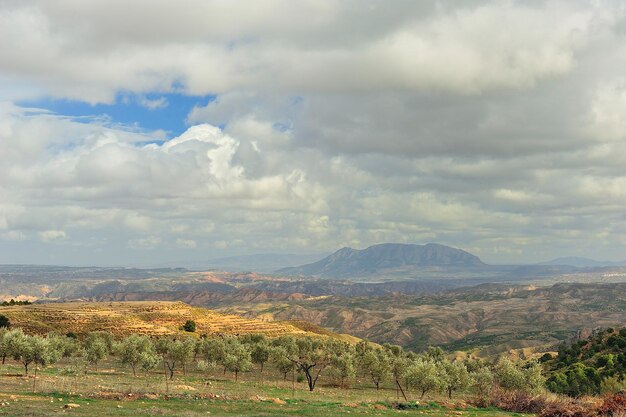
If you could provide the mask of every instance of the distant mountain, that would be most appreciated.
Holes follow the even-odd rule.
[[[548,266],[564,265],[577,267],[580,268],[604,267],[617,266],[626,266],[626,261],[617,262],[605,261],[599,261],[587,258],[581,257],[561,257],[555,259],[537,264],[537,265]]]
[[[486,265],[476,256],[462,250],[442,245],[432,243],[424,245],[387,243],[375,245],[362,250],[358,250],[346,247],[341,249],[319,261],[297,267],[284,268],[276,272],[286,275],[322,276],[331,277],[349,277],[364,276],[400,270],[413,270],[421,268],[443,267],[466,268],[485,267]]]

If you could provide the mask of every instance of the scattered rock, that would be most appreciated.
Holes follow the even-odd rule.
[[[285,405],[286,403],[286,401],[282,400],[279,398],[272,398],[269,400],[275,404],[281,405]]]
[[[68,409],[75,409],[80,407],[80,405],[78,404],[72,403],[68,403],[64,405],[63,408]]]
[[[175,388],[177,389],[189,391],[196,391],[197,389],[191,386],[185,385],[176,385]]]

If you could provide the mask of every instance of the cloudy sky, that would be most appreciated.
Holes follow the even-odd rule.
[[[535,262],[567,254],[606,260],[626,259],[626,7],[622,1],[595,1],[233,0],[162,1],[150,0],[0,0],[0,263],[139,265],[189,262],[229,255],[263,253],[323,253],[345,246],[360,248],[379,242],[442,243],[469,250],[490,263]]]

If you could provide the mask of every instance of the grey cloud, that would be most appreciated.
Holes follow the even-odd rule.
[[[0,88],[4,86],[0,111],[0,262],[27,261],[25,252],[42,262],[122,263],[133,261],[203,259],[211,255],[267,251],[328,251],[346,245],[360,247],[383,241],[446,243],[474,251],[489,261],[543,260],[548,255],[578,254],[619,259],[626,243],[625,95],[623,26],[624,10],[618,2],[513,1],[507,2],[322,1],[190,2],[186,8],[169,2],[2,2],[0,11]],[[95,118],[77,119],[17,106],[10,101],[26,97],[67,97],[90,102],[111,102],[120,90],[143,94],[173,91],[198,94],[219,93],[215,100],[189,112],[187,133],[158,144],[144,145],[163,133],[140,131]],[[145,101],[147,107],[165,103]]]
[[[260,1],[251,6],[249,2],[191,2],[184,7],[167,2],[46,2],[5,2],[0,8],[0,46],[5,52],[0,59],[0,73],[7,79],[26,79],[52,95],[96,102],[111,101],[119,89],[141,93],[152,91],[170,91],[180,84],[185,92],[201,94],[226,92],[239,89],[290,93],[404,90],[437,90],[474,94],[501,88],[520,89],[532,87],[540,81],[570,72],[593,29],[593,19],[612,22],[611,18],[601,14],[602,9],[588,5],[584,7],[567,2],[550,2],[530,8],[523,3],[484,2],[462,7],[442,7],[434,3],[418,6],[402,1],[391,7],[378,1],[362,2],[318,2]]]

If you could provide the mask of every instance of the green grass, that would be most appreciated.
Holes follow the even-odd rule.
[[[121,401],[92,399],[70,396],[47,396],[31,394],[0,408],[0,415],[20,417],[25,416],[43,416],[70,415],[95,417],[116,416],[150,417],[157,416],[177,416],[181,417],[204,416],[315,416],[380,416],[423,415],[438,417],[457,415],[471,417],[495,417],[522,416],[515,413],[507,413],[494,409],[476,409],[472,408],[461,410],[444,408],[438,405],[417,405],[413,403],[404,404],[378,403],[347,403],[301,400],[287,400],[285,404],[276,404],[270,401],[228,400],[194,398],[184,399],[179,398],[151,400],[142,399]],[[78,404],[79,408],[65,410],[64,405],[69,403]]]
[[[327,385],[319,385],[312,394],[303,383],[296,383],[293,391],[291,381],[283,381],[281,375],[268,368],[262,376],[257,372],[244,374],[239,382],[234,382],[229,375],[217,370],[209,374],[189,370],[187,377],[179,372],[166,390],[164,375],[156,372],[134,378],[127,369],[121,368],[112,360],[99,365],[100,370],[75,379],[61,376],[59,372],[66,364],[57,364],[38,373],[37,392],[32,392],[33,377],[22,377],[23,370],[14,361],[0,368],[0,404],[0,416],[22,417],[71,415],[96,417],[115,416],[149,417],[168,416],[186,417],[205,416],[305,416],[317,417],[334,416],[382,416],[421,415],[435,417],[459,415],[469,417],[509,417],[521,415],[498,410],[469,408],[461,396],[451,402],[436,394],[417,402],[417,393],[408,393],[410,401],[398,403],[396,391],[389,385],[377,392],[366,379],[354,381],[351,389],[342,389]],[[79,408],[69,409],[63,408],[67,403],[78,404]]]

